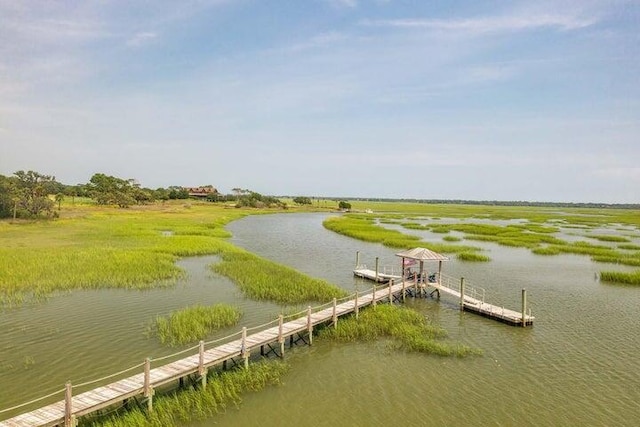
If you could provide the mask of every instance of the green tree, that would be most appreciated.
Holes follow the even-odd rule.
[[[338,205],[339,209],[344,210],[350,210],[351,208],[351,204],[345,201],[340,201]]]
[[[93,175],[87,185],[90,196],[99,204],[104,205],[116,205],[122,208],[129,207],[137,202],[134,196],[135,190],[133,185],[134,181],[130,179],[128,180],[106,175],[101,173],[98,173]]]
[[[299,196],[294,198],[293,197],[293,202],[299,205],[311,205],[312,203],[311,199],[308,197]]]
[[[27,217],[37,217],[44,213],[48,216],[52,215],[53,201],[48,197],[49,189],[55,188],[55,180],[54,176],[44,175],[31,170],[26,172],[21,170],[14,173],[16,179],[15,183],[16,189],[13,195],[17,203],[13,209],[19,209],[21,214]]]

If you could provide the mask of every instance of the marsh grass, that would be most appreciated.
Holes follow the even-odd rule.
[[[444,241],[449,242],[457,242],[462,241],[462,238],[455,236],[445,236],[441,239]]]
[[[608,242],[629,243],[630,241],[628,238],[620,236],[610,235],[586,235],[586,237],[587,237],[601,241],[606,242]]]
[[[185,390],[179,390],[169,394],[155,396],[153,404],[153,412],[149,412],[137,406],[118,414],[111,415],[105,418],[92,417],[82,421],[80,425],[94,427],[178,427],[192,422],[204,420],[225,411],[229,405],[239,406],[242,400],[242,394],[261,390],[267,386],[280,384],[282,378],[288,370],[288,365],[283,362],[272,360],[250,364],[248,369],[238,368],[220,373],[210,374],[205,389],[191,387]]]
[[[475,262],[488,262],[492,259],[488,256],[473,252],[461,252],[456,255],[456,258],[462,261]]]
[[[604,271],[600,272],[600,277],[602,281],[612,283],[640,286],[640,270],[631,273],[612,271]]]
[[[328,229],[337,233],[368,242],[381,243],[386,246],[398,249],[407,249],[416,247],[421,245],[427,245],[432,251],[447,253],[470,252],[480,250],[479,248],[470,246],[445,244],[429,242],[425,243],[418,236],[408,235],[402,233],[396,230],[390,230],[375,224],[372,218],[353,215],[351,216],[348,215],[339,217],[330,217],[323,222],[323,226]]]
[[[230,221],[248,214],[244,211],[231,211],[215,205],[191,205],[187,208],[176,204],[164,204],[127,209],[81,206],[74,210],[63,211],[63,218],[53,221],[38,221],[15,224],[0,220],[0,307],[19,305],[30,301],[43,299],[54,292],[78,289],[113,288],[142,289],[173,284],[185,273],[174,264],[178,257],[219,253],[234,247],[224,240],[230,234],[222,227]]]
[[[446,333],[443,329],[428,322],[424,316],[413,310],[403,307],[385,304],[367,308],[361,311],[357,319],[353,316],[343,319],[338,323],[336,328],[326,328],[320,331],[320,337],[343,342],[363,341],[368,342],[383,338],[390,338],[394,349],[433,354],[440,356],[454,356],[461,357],[480,354],[478,350],[462,345],[453,345],[436,340],[446,337]]]
[[[171,312],[167,317],[157,316],[151,328],[151,333],[159,338],[161,343],[174,346],[195,342],[204,338],[213,332],[222,328],[235,325],[241,317],[241,311],[236,307],[221,303],[216,305],[208,306],[197,305]]]
[[[625,250],[629,250],[640,251],[640,245],[632,244],[621,244],[617,246],[619,250],[620,249]]]
[[[549,246],[547,247],[540,247],[534,248],[531,250],[533,254],[539,255],[550,256],[557,255],[561,253],[559,249],[556,247]]]
[[[325,302],[329,301],[333,298],[338,298],[346,296],[346,292],[324,280],[309,277],[289,267],[264,259],[245,251],[236,248],[235,250],[222,253],[222,261],[211,266],[213,271],[231,278],[238,286],[244,294],[253,299],[260,300],[267,300],[282,304],[297,304],[310,301]]]

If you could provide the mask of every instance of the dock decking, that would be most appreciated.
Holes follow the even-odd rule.
[[[259,347],[262,355],[266,345],[273,351],[272,344],[279,345],[280,356],[283,356],[286,339],[289,338],[291,347],[295,335],[306,336],[310,345],[313,339],[313,328],[318,325],[328,323],[336,324],[339,317],[352,313],[357,313],[361,307],[381,302],[403,299],[407,293],[405,281],[385,286],[376,286],[365,292],[358,292],[343,299],[319,306],[287,317],[292,319],[286,322],[282,315],[274,321],[250,329],[244,328],[239,332],[227,337],[207,343],[201,342],[198,346],[154,360],[161,361],[198,349],[196,353],[158,367],[151,368],[152,360],[148,359],[143,363],[116,374],[76,386],[82,388],[90,385],[97,387],[73,397],[71,384],[67,384],[65,389],[55,393],[15,407],[1,410],[0,413],[15,413],[19,408],[31,406],[36,402],[63,395],[64,399],[0,422],[0,427],[74,426],[79,417],[90,414],[133,397],[142,396],[146,397],[148,406],[152,407],[153,389],[196,373],[206,387],[206,369],[240,357],[247,367],[251,352]],[[106,382],[135,369],[139,373],[108,383]],[[250,335],[246,335],[249,330],[256,330]]]

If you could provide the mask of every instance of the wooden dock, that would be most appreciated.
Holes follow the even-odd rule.
[[[407,281],[405,287],[414,296],[427,295],[436,292],[438,296],[442,293],[455,297],[459,302],[461,310],[472,312],[513,326],[532,326],[535,318],[530,313],[526,314],[526,294],[524,289],[522,295],[522,308],[520,312],[485,302],[485,289],[465,284],[464,279],[458,281],[441,273],[434,274],[435,279],[431,281],[424,277],[422,281],[416,279]],[[383,275],[372,270],[361,270],[355,269],[354,275],[367,279],[385,283],[390,279],[382,279]],[[465,298],[460,298],[463,293]]]
[[[153,360],[147,358],[143,363],[114,374],[78,385],[66,384],[65,388],[51,394],[11,408],[0,410],[0,415],[15,413],[22,408],[28,408],[52,399],[63,399],[0,422],[0,427],[75,426],[79,418],[139,396],[145,397],[148,410],[152,410],[154,389],[195,374],[206,388],[207,370],[218,365],[226,366],[227,361],[241,360],[247,367],[251,353],[259,349],[262,356],[274,352],[283,358],[287,338],[290,347],[300,340],[312,345],[314,327],[323,324],[337,324],[339,317],[352,313],[358,314],[359,308],[380,302],[401,301],[408,294],[407,283],[403,282],[395,283],[391,282],[385,286],[376,286],[364,292],[358,292],[338,301],[315,307],[287,317],[280,315],[278,319],[263,325],[247,328],[227,337],[206,343],[201,341],[199,345],[174,354]],[[183,358],[152,368],[153,363],[162,362],[179,356]],[[74,390],[85,389],[91,386],[89,390],[73,396]],[[121,378],[131,372],[138,372],[133,375]]]
[[[379,272],[364,267],[362,268],[356,268],[353,272],[355,276],[380,283],[386,283],[392,280],[399,280],[402,276],[396,275],[383,273]]]
[[[530,312],[526,314],[526,291],[522,289],[522,311],[520,312],[485,302],[485,290],[481,288],[470,286],[462,279],[458,281],[450,277],[440,273],[438,280],[432,282],[428,282],[423,285],[427,292],[430,286],[439,296],[441,292],[454,297],[458,300],[461,310],[472,312],[477,314],[515,326],[528,326],[533,325],[534,318]]]

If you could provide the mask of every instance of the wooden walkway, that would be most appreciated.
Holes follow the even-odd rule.
[[[261,354],[265,355],[265,348],[283,357],[286,338],[290,339],[290,346],[294,344],[295,335],[312,343],[313,337],[313,329],[316,325],[331,323],[336,324],[340,316],[358,312],[360,308],[372,304],[404,299],[409,284],[402,282],[373,288],[365,292],[358,292],[344,299],[317,307],[287,317],[288,321],[282,316],[270,323],[249,329],[244,328],[239,332],[228,337],[207,343],[200,342],[200,345],[154,361],[162,361],[197,349],[196,353],[152,369],[150,358],[143,363],[116,374],[73,387],[77,389],[92,385],[103,384],[90,390],[74,396],[69,382],[64,389],[19,406],[2,410],[0,414],[15,412],[20,408],[33,406],[36,402],[64,395],[64,399],[0,422],[0,427],[47,426],[74,426],[78,418],[138,396],[146,397],[148,408],[152,409],[153,390],[163,385],[180,380],[188,375],[197,374],[205,387],[207,369],[222,364],[226,367],[226,362],[241,357],[247,367],[251,352],[259,348]],[[137,374],[108,383],[108,381],[136,369]],[[249,330],[257,330],[248,336]]]
[[[526,292],[522,289],[522,311],[520,312],[485,302],[485,293],[484,289],[470,286],[464,282],[464,279],[457,281],[450,277],[440,273],[439,281],[424,283],[422,287],[426,292],[431,286],[438,295],[442,292],[454,297],[459,301],[460,307],[463,311],[468,311],[515,326],[528,326],[532,325],[535,318],[526,312]]]

